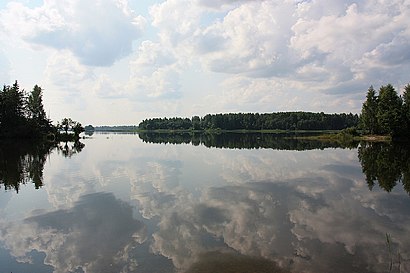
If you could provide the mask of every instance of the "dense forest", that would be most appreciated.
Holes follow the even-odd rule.
[[[32,138],[52,137],[52,139],[69,140],[78,139],[79,134],[85,130],[80,123],[72,120],[69,118],[65,118],[54,127],[51,120],[46,115],[43,104],[42,95],[42,88],[37,85],[35,85],[31,92],[27,93],[24,89],[21,89],[17,81],[12,85],[4,85],[2,90],[0,90],[0,138]]]
[[[279,112],[277,113],[266,113],[262,114],[256,113],[240,113],[218,114],[209,114],[201,118],[197,116],[190,118],[156,118],[143,120],[139,125],[139,129],[144,130],[158,130],[162,129],[173,130],[211,130],[215,129],[228,130],[338,130],[358,126],[359,118],[357,114],[332,114],[305,112]]]
[[[380,87],[378,95],[372,85],[368,90],[365,102],[363,103],[360,120],[360,126],[367,134],[386,135],[390,135],[394,137],[400,136],[404,136],[408,137],[410,130],[410,84],[406,85],[404,91],[403,96],[399,96],[397,92],[391,84]]]

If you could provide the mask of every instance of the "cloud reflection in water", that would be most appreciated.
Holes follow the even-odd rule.
[[[2,229],[1,238],[5,241],[6,247],[10,249],[13,255],[23,260],[31,250],[35,250],[46,253],[45,263],[53,266],[56,272],[73,272],[81,269],[85,272],[107,272],[108,268],[112,272],[133,272],[138,264],[135,258],[129,256],[130,250],[147,239],[146,228],[141,221],[133,219],[131,206],[117,199],[110,193],[97,193],[83,196],[75,204],[73,208],[66,210],[60,210],[28,218],[22,223],[10,223]]]

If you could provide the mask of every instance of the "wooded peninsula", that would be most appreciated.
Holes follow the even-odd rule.
[[[17,81],[12,85],[4,85],[2,90],[0,90],[0,138],[31,139],[43,139],[67,141],[73,141],[78,140],[80,134],[84,129],[81,123],[71,120],[71,118],[65,118],[54,126],[51,121],[46,115],[42,100],[42,88],[37,85],[34,86],[31,92],[27,93],[24,89],[21,89]]]

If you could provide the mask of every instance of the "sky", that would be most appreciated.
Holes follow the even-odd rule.
[[[29,92],[36,83],[43,88],[44,107],[53,122],[69,116],[85,125],[134,125],[146,118],[204,115],[208,113],[306,111],[333,113],[359,113],[368,88],[372,84],[376,89],[390,82],[400,94],[410,78],[410,0],[363,0],[359,1],[341,0],[162,0],[129,1],[125,0],[0,0],[0,84],[11,85],[16,79],[22,88]]]

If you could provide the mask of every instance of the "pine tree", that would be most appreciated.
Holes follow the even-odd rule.
[[[403,122],[402,113],[402,101],[394,88],[390,83],[388,85],[380,87],[379,92],[377,112],[376,117],[377,117],[379,129],[381,134],[389,134],[393,136],[401,134]]]
[[[374,90],[373,86],[370,86],[367,93],[366,100],[363,104],[361,115],[361,120],[360,120],[362,128],[371,134],[375,134],[379,132],[378,128],[377,115],[376,117],[378,106],[378,99],[376,95],[376,91]]]
[[[404,132],[406,135],[410,135],[410,84],[407,84],[405,87],[403,95],[403,103],[402,114],[404,121],[404,125],[405,127]]]

